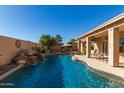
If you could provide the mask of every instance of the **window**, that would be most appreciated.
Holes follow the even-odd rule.
[[[124,45],[124,38],[120,38],[120,45]]]
[[[120,38],[119,43],[120,43],[119,50],[120,52],[124,52],[124,38]]]

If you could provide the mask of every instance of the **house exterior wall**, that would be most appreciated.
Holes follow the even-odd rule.
[[[95,41],[94,48],[94,52],[96,48],[98,50],[97,53],[102,53],[102,43],[104,39],[103,37],[98,37],[100,38],[95,38],[94,41]],[[124,53],[120,52],[119,55],[119,61],[120,63],[124,63]],[[124,31],[121,31],[119,34],[119,38],[124,38]],[[94,53],[93,51],[92,53]]]
[[[75,43],[75,51],[76,51],[80,52],[78,53],[84,55],[86,51],[85,48],[87,46],[84,46],[84,43],[86,43],[86,39],[80,39],[76,42],[78,43]]]
[[[87,38],[87,39],[86,42],[86,56],[89,57],[90,53],[89,51],[91,50],[90,47],[90,43],[89,45],[90,39],[89,41],[88,37],[91,37],[92,39],[92,36],[95,36],[93,35],[98,36],[94,38],[96,39],[95,42],[96,42],[94,46],[94,50],[97,49],[98,51],[98,53],[102,53],[102,51],[106,53],[108,57],[108,63],[113,66],[119,66],[119,62],[122,60],[124,63],[123,59],[124,61],[124,53],[119,51],[120,44],[119,43],[120,38],[124,38],[124,14],[121,14],[119,15],[116,17],[115,17],[112,19],[96,27],[90,31],[81,36],[76,39],[79,40],[80,40],[84,38]],[[104,39],[103,37],[105,36],[109,36],[108,37]],[[122,43],[121,48],[123,51],[123,45]],[[103,36],[102,33],[105,33]],[[104,50],[107,49],[107,51]],[[108,47],[107,45],[108,43]],[[101,38],[98,38],[99,37]]]
[[[120,52],[119,55],[119,60],[120,62],[124,62],[124,53]],[[124,31],[123,31],[119,33],[119,37],[122,38],[124,38]]]
[[[77,46],[77,50],[80,54],[81,52],[81,40],[78,40]]]
[[[89,59],[91,56],[91,38],[90,37],[86,37],[86,55]]]
[[[82,55],[83,51],[83,43],[81,41],[81,51],[80,49]]]
[[[76,42],[77,46],[77,52],[79,52],[79,40]]]
[[[73,43],[72,45],[72,49],[73,51],[77,51],[77,43]]]
[[[109,62],[108,63],[113,66],[119,66],[119,30],[118,29],[110,28],[112,29],[108,29],[108,54]]]
[[[16,44],[16,40],[18,40],[18,39],[11,38],[3,36],[0,36],[0,65],[2,65],[10,63],[11,59],[21,50],[24,49],[28,49],[32,48],[35,44],[35,43],[27,41],[21,40],[18,41],[21,41],[21,47],[19,48],[17,48],[15,44]]]

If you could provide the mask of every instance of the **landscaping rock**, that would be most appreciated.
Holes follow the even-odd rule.
[[[19,60],[15,63],[20,64],[26,64],[26,60]]]

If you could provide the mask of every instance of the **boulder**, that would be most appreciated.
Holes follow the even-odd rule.
[[[19,60],[15,63],[20,64],[26,64],[26,60]]]

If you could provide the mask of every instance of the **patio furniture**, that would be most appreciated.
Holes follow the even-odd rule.
[[[104,55],[102,54],[97,54],[96,57],[96,59],[100,59],[99,60],[104,58]]]
[[[100,54],[102,53],[97,53],[97,49],[95,49],[93,55],[97,60],[98,58],[100,62],[101,58],[102,60],[107,62],[108,60],[108,56],[104,56],[106,55],[104,53]]]
[[[103,54],[98,54],[96,58],[97,59],[99,59],[99,61],[102,60],[106,62],[107,65],[108,60],[108,56],[106,56]]]
[[[97,50],[98,49],[95,49],[93,55],[95,57],[98,55]]]

